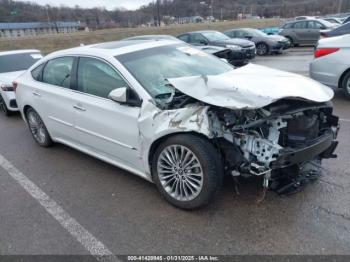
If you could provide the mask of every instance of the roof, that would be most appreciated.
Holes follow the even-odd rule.
[[[69,49],[58,51],[48,55],[46,58],[49,59],[53,57],[65,55],[91,55],[91,54],[102,57],[106,57],[106,56],[110,57],[142,50],[163,46],[174,44],[179,44],[179,41],[173,41],[167,40],[161,41],[139,40],[131,40],[129,41],[118,41],[102,43],[84,46],[77,47]]]
[[[6,30],[15,29],[26,29],[45,28],[54,28],[59,27],[57,28],[72,27],[79,27],[81,23],[77,22],[65,22],[59,21],[57,22],[40,22],[20,23],[0,23],[0,30],[3,30],[8,29]]]
[[[0,52],[0,56],[7,55],[17,54],[28,53],[40,53],[40,50],[32,49],[24,49],[22,50],[18,50],[6,51]]]

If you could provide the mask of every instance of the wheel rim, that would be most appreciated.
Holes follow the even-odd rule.
[[[262,44],[258,45],[257,50],[257,51],[259,55],[263,55],[267,53],[267,47],[265,45]]]
[[[4,113],[5,111],[5,114],[7,110],[6,105],[2,97],[0,95],[0,106]]]
[[[346,90],[349,95],[350,95],[350,78],[349,78],[346,85]]]
[[[31,132],[36,140],[40,143],[44,143],[46,139],[46,134],[44,125],[40,118],[37,114],[33,112],[29,112],[28,117],[28,121]]]
[[[160,154],[157,165],[157,170],[159,178],[164,190],[173,198],[179,201],[190,201],[196,198],[201,192],[203,185],[203,169],[198,159],[192,151],[186,147],[181,145],[172,145],[165,148]]]

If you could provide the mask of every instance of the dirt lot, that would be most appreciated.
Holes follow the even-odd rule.
[[[266,19],[262,20],[256,20],[234,21],[210,23],[180,25],[157,28],[125,28],[104,30],[100,30],[92,32],[83,32],[75,34],[57,35],[19,38],[15,39],[0,40],[0,50],[27,49],[38,49],[47,54],[54,51],[79,46],[81,43],[86,44],[90,44],[109,41],[119,40],[128,37],[147,34],[162,34],[177,35],[185,32],[197,30],[209,29],[223,31],[231,28],[248,27],[259,28],[273,26],[279,26],[282,22],[279,20]]]

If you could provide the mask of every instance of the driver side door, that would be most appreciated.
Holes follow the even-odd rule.
[[[75,97],[76,101],[74,108],[76,112],[76,122],[75,127],[78,132],[78,139],[80,144],[86,150],[97,154],[105,160],[111,161],[130,166],[138,170],[142,170],[142,164],[138,155],[139,149],[139,140],[138,119],[140,108],[118,103],[108,98],[109,93],[116,88],[129,87],[129,85],[115,68],[104,60],[92,57],[80,57],[78,63],[76,83],[77,89]]]

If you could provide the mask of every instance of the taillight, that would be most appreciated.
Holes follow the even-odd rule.
[[[327,34],[323,33],[320,33],[320,38],[323,39],[328,37]]]
[[[319,48],[315,50],[314,57],[317,58],[318,58],[329,55],[338,51],[339,51],[339,48]]]
[[[16,81],[13,81],[12,83],[13,87],[13,91],[15,91],[16,93],[17,85],[18,85]]]

